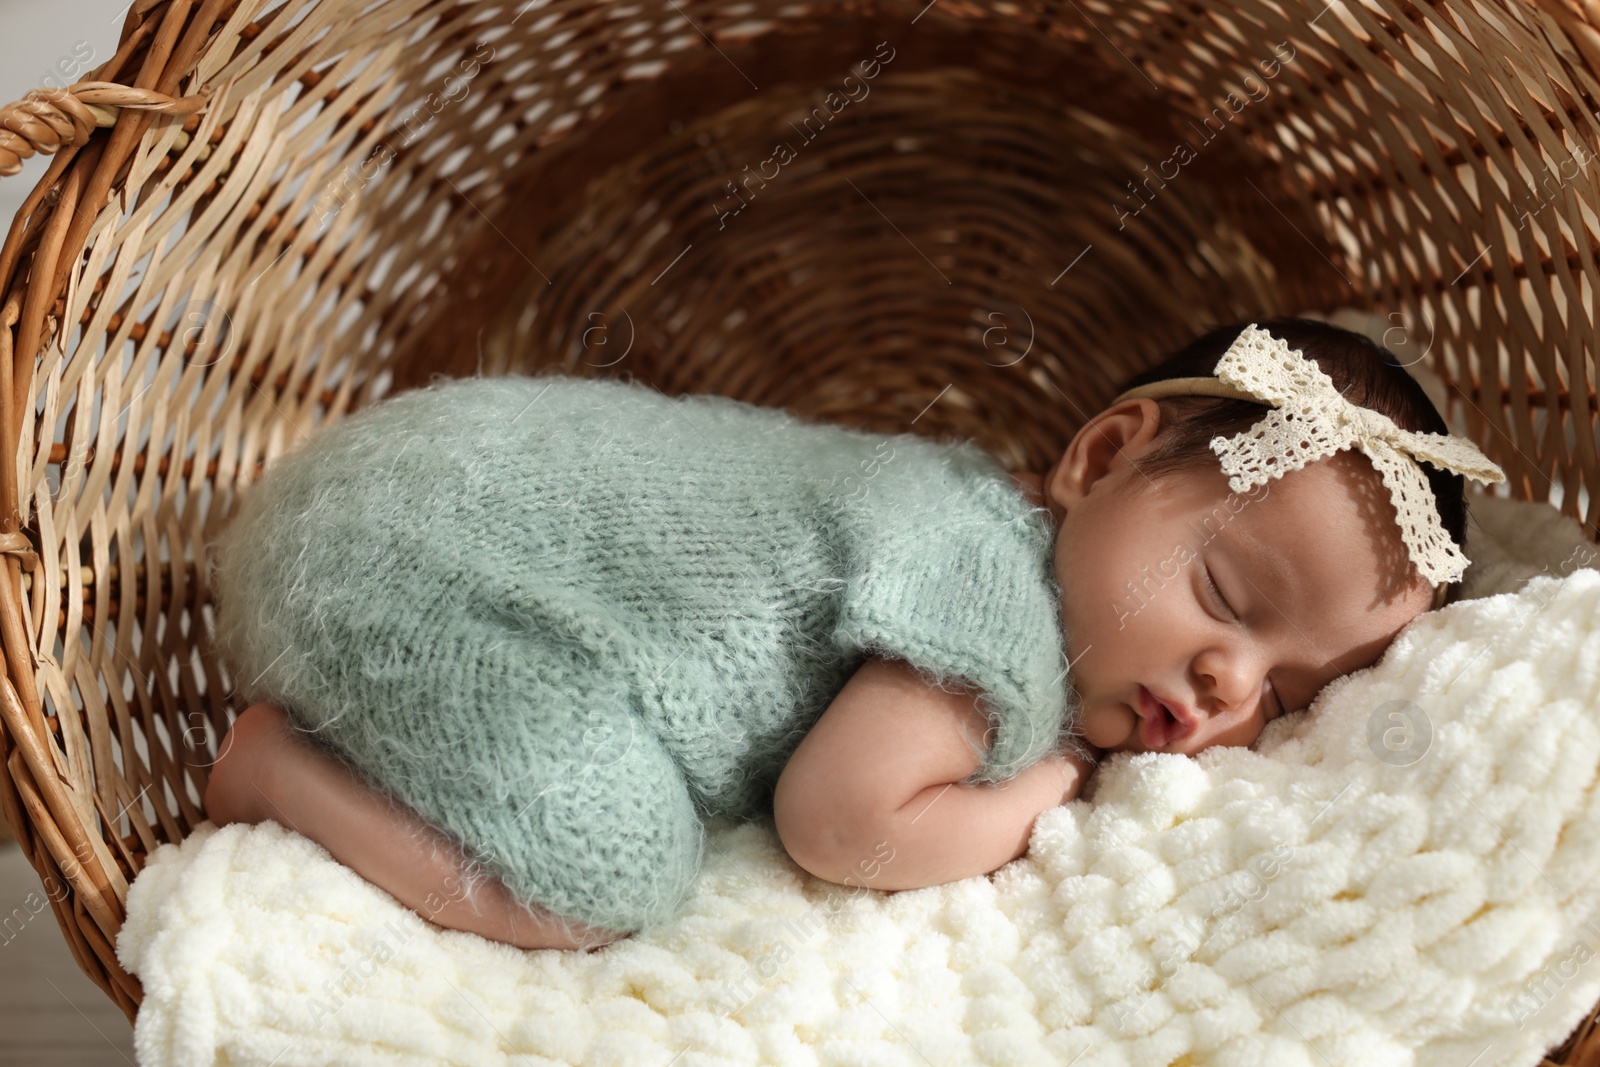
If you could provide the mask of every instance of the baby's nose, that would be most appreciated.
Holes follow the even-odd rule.
[[[1232,711],[1252,711],[1259,705],[1265,707],[1270,698],[1267,694],[1267,682],[1264,676],[1253,674],[1247,671],[1239,671],[1233,678],[1225,680],[1210,695],[1210,701],[1202,701],[1198,709],[1212,715]]]

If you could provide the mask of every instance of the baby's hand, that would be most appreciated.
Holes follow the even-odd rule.
[[[1039,761],[1038,767],[1045,768],[1035,772],[1042,775],[1053,773],[1060,778],[1060,797],[1052,806],[1064,804],[1078,797],[1086,780],[1093,772],[1097,764],[1091,759],[1066,754],[1050,755]]]

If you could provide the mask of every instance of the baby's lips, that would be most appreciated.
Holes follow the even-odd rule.
[[[1197,730],[1200,720],[1198,715],[1192,710],[1183,705],[1165,701],[1161,701],[1174,721],[1175,727],[1170,741],[1177,741],[1188,737]]]
[[[1161,748],[1190,736],[1198,727],[1198,720],[1187,708],[1158,698],[1142,684],[1139,689],[1139,712],[1142,718],[1151,725],[1147,728],[1159,734],[1159,744],[1148,745],[1153,748]],[[1147,736],[1142,729],[1142,735]]]

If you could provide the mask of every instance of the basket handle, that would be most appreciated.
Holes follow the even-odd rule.
[[[0,178],[19,173],[23,161],[36,153],[51,155],[63,147],[85,144],[96,128],[113,126],[121,108],[155,111],[171,115],[190,115],[202,109],[208,101],[208,90],[184,97],[173,97],[159,92],[103,81],[83,81],[66,88],[42,88],[33,90],[19,102],[0,108]]]

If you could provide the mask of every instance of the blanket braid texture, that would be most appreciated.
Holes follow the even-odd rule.
[[[1158,753],[1114,756],[1099,769],[1093,794],[1040,815],[1027,855],[988,876],[891,895],[821,882],[788,861],[769,823],[713,820],[706,872],[682,916],[669,925],[594,953],[528,952],[432,926],[335,862],[318,845],[273,823],[198,828],[182,844],[159,847],[132,887],[118,958],[145,983],[135,1040],[142,1065],[630,1065],[1073,1065],[1077,1067],[1535,1067],[1600,998],[1600,572],[1577,524],[1546,507],[1478,496],[1467,553],[1505,575],[1498,590],[1468,571],[1470,598],[1417,618],[1373,667],[1330,683],[1307,711],[1272,723],[1255,749],[1210,749],[1194,759]],[[1560,550],[1532,562],[1507,550],[1512,538],[1539,539]]]

